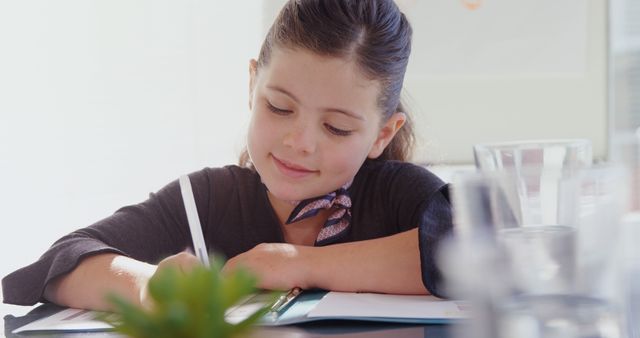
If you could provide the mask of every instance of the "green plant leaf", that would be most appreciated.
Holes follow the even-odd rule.
[[[247,271],[240,269],[225,275],[221,275],[222,261],[218,258],[212,258],[213,263],[211,268],[197,267],[185,275],[176,269],[168,268],[156,273],[149,282],[148,290],[154,304],[151,309],[146,309],[130,303],[120,296],[114,295],[108,296],[108,300],[114,307],[116,313],[98,317],[113,326],[116,331],[132,337],[144,338],[151,337],[155,338],[172,337],[190,338],[235,337],[248,332],[268,311],[267,305],[241,322],[234,325],[225,321],[225,312],[242,299],[256,292],[257,279]],[[273,294],[274,301],[277,296]]]

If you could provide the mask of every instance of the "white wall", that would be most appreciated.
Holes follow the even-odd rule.
[[[109,215],[121,206],[138,202],[180,175],[205,167],[235,163],[243,145],[248,117],[248,60],[257,55],[262,38],[262,5],[252,6],[240,1],[190,1],[122,0],[96,1],[78,0],[28,1],[0,1],[0,187],[0,276],[35,260],[57,237]]]
[[[477,143],[516,140],[561,138],[585,138],[591,140],[596,158],[605,158],[608,137],[607,92],[607,0],[510,0],[468,1],[482,5],[476,9],[465,8],[462,1],[402,0],[402,4],[414,29],[413,50],[405,81],[415,114],[417,130],[422,141],[416,155],[418,161],[430,163],[469,163],[473,161],[472,145]]]

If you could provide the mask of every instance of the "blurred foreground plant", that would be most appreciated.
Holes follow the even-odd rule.
[[[221,275],[221,265],[213,263],[211,269],[200,266],[185,274],[171,268],[164,269],[155,274],[148,283],[148,291],[153,301],[153,306],[149,309],[135,305],[116,295],[109,295],[108,299],[115,306],[115,313],[100,318],[114,326],[116,331],[132,337],[145,338],[179,337],[184,338],[218,338],[237,337],[248,332],[252,327],[268,310],[268,306],[263,307],[246,319],[236,324],[230,324],[225,321],[225,312],[231,307],[247,296],[255,292],[256,279],[246,271],[239,269],[225,275]]]

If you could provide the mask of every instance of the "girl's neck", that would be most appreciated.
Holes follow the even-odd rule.
[[[279,199],[274,196],[267,190],[268,199],[281,224],[284,224],[295,207],[295,205],[287,201]]]
[[[283,201],[273,196],[271,193],[267,192],[270,203],[279,220],[285,242],[300,245],[313,246],[319,233],[329,216],[330,210],[328,209],[322,210],[316,215],[291,224],[285,224],[288,218],[295,207],[295,205],[285,201]]]
[[[315,243],[319,233],[328,217],[327,210],[321,210],[318,215],[290,224],[281,225],[281,227],[285,242],[298,245],[313,246]]]

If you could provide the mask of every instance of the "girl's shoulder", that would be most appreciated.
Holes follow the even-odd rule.
[[[253,209],[259,209],[265,202],[265,188],[258,174],[252,169],[235,165],[229,165],[221,167],[206,167],[189,175],[194,191],[196,202],[201,201],[207,205],[206,207],[216,212],[234,210],[249,206]]]
[[[229,165],[222,167],[206,167],[188,174],[196,201],[209,199],[212,196],[250,195],[262,189],[262,183],[258,175],[254,170],[234,165]],[[159,198],[166,198],[181,203],[181,193],[178,179],[175,179],[156,192],[151,194]]]
[[[426,196],[432,196],[439,192],[446,193],[447,185],[443,180],[423,166],[407,162],[388,160],[366,160],[362,167],[354,179],[351,192],[355,195],[371,195],[386,196],[389,198],[394,198],[402,196],[409,198],[413,196],[418,199],[422,199]]]
[[[427,167],[409,162],[398,161],[394,160],[383,160],[367,159],[356,176],[356,180],[357,178],[366,180],[375,179],[389,180],[400,179],[404,181],[413,181],[430,182],[435,185],[444,185],[445,183],[436,175],[430,171]]]
[[[260,179],[257,172],[254,169],[233,164],[232,164],[221,167],[206,167],[201,170],[192,174],[198,174],[206,176],[210,178],[216,178],[250,180]]]
[[[261,186],[261,180],[257,172],[251,168],[243,167],[236,165],[227,165],[222,167],[206,167],[199,171],[190,174],[189,176],[198,176],[201,180],[205,181],[209,184],[220,187],[220,186],[239,187],[249,187],[253,188],[257,186]]]

